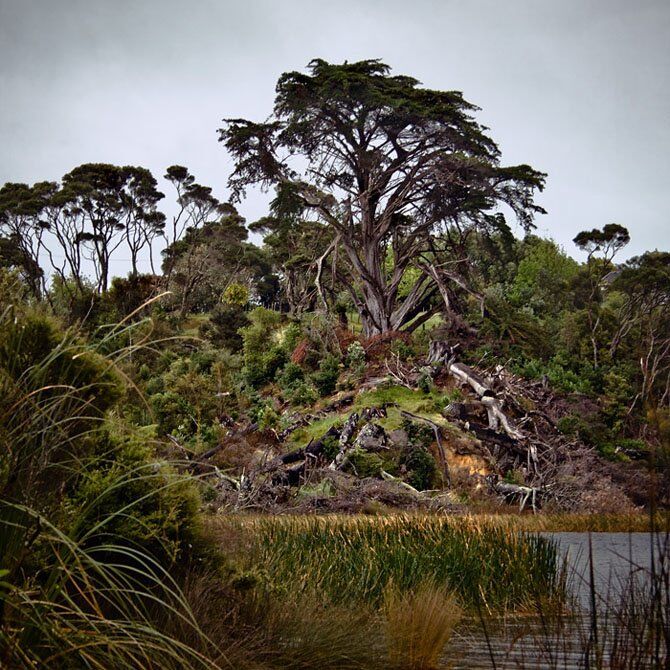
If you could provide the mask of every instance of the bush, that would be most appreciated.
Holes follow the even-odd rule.
[[[184,436],[190,436],[195,428],[195,424],[193,419],[195,412],[193,406],[181,395],[171,391],[161,393],[157,393],[151,397],[151,405],[157,425],[157,430],[160,435],[177,434]]]
[[[305,377],[304,372],[300,365],[290,362],[284,366],[281,372],[277,376],[277,381],[280,387],[283,391],[287,391],[298,382],[302,382]]]
[[[247,287],[238,283],[231,283],[224,291],[221,300],[224,304],[235,306],[242,307],[248,303],[249,299],[249,291]]]
[[[152,462],[151,436],[145,432],[119,434],[108,424],[90,438],[91,463],[83,470],[76,492],[66,504],[76,510],[74,533],[86,533],[102,520],[106,518],[103,535],[130,547],[141,547],[165,566],[188,560],[202,551],[207,551],[198,520],[199,500],[197,492],[187,479],[181,477],[169,467]],[[100,542],[99,535],[88,542],[90,546]]]
[[[398,357],[398,359],[402,361],[406,361],[414,356],[414,351],[411,345],[401,338],[398,338],[393,340],[390,347],[390,351],[393,355]]]
[[[243,340],[244,367],[243,373],[247,381],[252,387],[257,388],[270,381],[274,378],[278,370],[285,364],[289,357],[287,351],[292,343],[292,332],[287,332],[288,328],[281,331],[282,315],[274,311],[259,307],[249,313],[250,325],[244,327],[239,330]]]
[[[138,309],[153,296],[158,293],[158,278],[152,275],[135,275],[131,275],[127,278],[116,277],[112,279],[111,286],[107,294],[107,298],[114,309],[115,320],[120,320],[139,309],[138,317],[142,316],[141,312],[145,312],[149,308]]]
[[[360,342],[354,341],[348,346],[346,359],[347,365],[352,371],[359,374],[363,372],[365,368],[366,356],[365,351]]]
[[[243,340],[239,330],[249,325],[249,320],[245,311],[236,305],[217,304],[210,313],[208,321],[204,322],[199,328],[199,336],[210,341],[215,346],[219,348],[226,348],[233,352],[242,350]]]
[[[335,355],[328,355],[321,360],[318,371],[312,374],[311,378],[321,397],[325,397],[330,395],[335,391],[340,372],[340,361]]]
[[[383,463],[381,458],[376,454],[368,452],[358,448],[354,448],[347,454],[347,464],[346,469],[352,469],[360,478],[373,477],[378,476],[383,468]]]
[[[298,406],[310,406],[316,402],[318,395],[317,391],[312,384],[303,380],[292,385],[285,393],[285,397],[291,405]]]
[[[30,500],[39,498],[44,509],[51,504],[58,507],[58,500],[76,481],[71,469],[86,455],[88,447],[81,437],[96,430],[107,412],[123,395],[124,389],[112,363],[85,345],[73,333],[61,331],[54,320],[30,311],[24,313],[7,311],[0,312],[0,438],[4,444],[0,457],[0,495],[13,500]]]
[[[426,394],[430,393],[433,387],[433,378],[434,370],[429,366],[422,366],[419,371],[419,376],[417,380],[417,385],[420,390]]]
[[[418,490],[425,490],[434,488],[437,480],[438,468],[434,458],[426,448],[421,446],[413,446],[406,450],[401,459],[400,464],[404,466],[408,473],[406,477],[407,482]]]

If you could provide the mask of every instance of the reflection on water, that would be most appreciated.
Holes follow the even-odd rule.
[[[589,639],[590,629],[589,611],[591,602],[590,577],[590,555],[598,607],[602,607],[607,598],[613,599],[625,589],[631,577],[639,584],[648,577],[651,566],[652,549],[657,559],[669,537],[660,534],[655,536],[645,533],[592,533],[589,541],[589,533],[552,533],[547,535],[557,542],[567,562],[570,590],[574,602],[573,607],[574,615],[563,622],[563,633],[557,633],[555,626],[537,616],[514,617],[487,622],[485,631],[478,620],[466,621],[456,633],[447,650],[444,666],[460,670],[523,668],[543,669],[548,668],[563,668],[568,669],[588,667],[583,656],[584,642]],[[601,624],[604,630],[611,629],[615,624],[611,621]],[[635,667],[653,667],[643,664]]]

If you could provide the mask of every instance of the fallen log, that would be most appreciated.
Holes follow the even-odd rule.
[[[227,446],[228,441],[242,437],[243,437],[257,430],[258,428],[258,423],[253,423],[240,430],[226,436],[226,441],[221,443],[214,447],[204,452],[194,459],[193,460],[189,467],[191,468],[195,468],[203,463],[223,449]]]
[[[492,380],[485,379],[470,367],[462,363],[455,362],[455,347],[451,347],[444,342],[434,341],[430,343],[429,354],[429,361],[434,364],[442,364],[446,365],[448,372],[462,383],[469,385],[479,398],[487,413],[489,429],[500,434],[506,434],[509,438],[526,443],[526,454],[529,467],[539,474],[539,465],[536,445],[529,441],[526,434],[516,426],[512,422],[502,409],[503,405],[502,401],[491,388]]]
[[[531,500],[531,505],[533,512],[536,512],[536,501],[537,497],[541,492],[539,488],[518,485],[498,480],[492,484],[493,490],[505,496],[518,496],[520,501],[519,511],[522,512],[529,499]]]
[[[339,469],[345,460],[346,454],[350,447],[350,442],[356,429],[359,420],[359,416],[357,412],[353,412],[348,418],[343,427],[340,433],[339,442],[339,451],[335,458],[328,467],[332,470]]]
[[[407,483],[400,479],[381,469],[380,475],[383,480],[395,483],[401,488],[408,491],[417,496],[422,496],[421,492]]]

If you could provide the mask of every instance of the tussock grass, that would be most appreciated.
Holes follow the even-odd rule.
[[[315,591],[331,604],[366,604],[380,609],[390,583],[401,593],[412,591],[429,582],[452,591],[466,607],[482,606],[492,612],[524,607],[539,598],[556,598],[565,588],[557,548],[549,539],[519,532],[473,517],[452,518],[424,515],[398,515],[381,517],[234,517],[220,518],[212,522],[212,531],[217,533],[221,543],[250,566],[262,565],[277,588],[295,591]]]
[[[384,608],[389,660],[391,666],[408,670],[427,670],[438,667],[439,658],[461,616],[462,612],[454,596],[444,588],[428,583],[420,586],[416,591],[402,593],[395,590],[391,584],[385,595]]]
[[[119,453],[120,443],[108,442],[109,417],[130,382],[123,383],[122,361],[148,342],[131,336],[145,324],[118,324],[108,327],[94,343],[87,342],[76,330],[63,331],[55,321],[39,313],[10,305],[0,312],[0,490],[0,667],[5,668],[178,669],[215,668],[215,663],[193,646],[164,632],[154,613],[163,611],[204,648],[210,648],[176,579],[172,575],[170,558],[175,542],[161,533],[166,527],[188,530],[186,523],[172,522],[168,514],[187,514],[189,498],[177,492],[174,505],[169,496],[186,480],[149,459]],[[85,500],[77,498],[86,483],[90,494]]]

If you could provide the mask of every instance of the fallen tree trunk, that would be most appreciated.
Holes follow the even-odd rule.
[[[358,413],[354,412],[348,417],[340,433],[339,442],[339,451],[334,460],[330,464],[328,468],[332,470],[339,469],[345,460],[347,451],[351,448],[350,443],[352,437],[356,429],[359,419]]]
[[[536,500],[539,493],[540,495],[540,489],[535,487],[531,487],[513,484],[499,480],[492,485],[493,490],[505,496],[519,496],[520,506],[519,511],[522,512],[529,499],[531,500],[531,506],[534,512],[536,512]]]
[[[444,342],[434,341],[430,343],[429,354],[429,361],[434,365],[445,365],[449,373],[462,383],[470,386],[486,410],[490,430],[500,434],[504,433],[514,441],[523,441],[526,445],[526,454],[529,467],[539,474],[539,466],[536,446],[529,441],[527,435],[513,424],[502,409],[503,405],[502,401],[491,388],[491,383],[468,366],[462,363],[455,362],[455,347],[451,347]]]
[[[416,489],[409,484],[385,471],[381,469],[380,475],[383,480],[395,483],[401,488],[408,491],[417,496],[421,496],[421,492]]]

